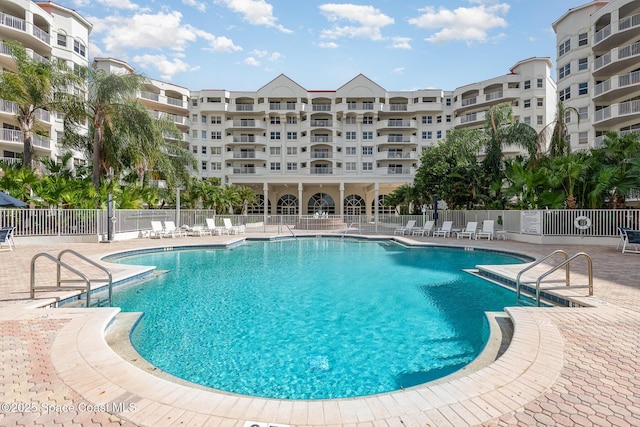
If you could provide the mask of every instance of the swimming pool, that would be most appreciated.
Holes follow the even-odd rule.
[[[255,396],[290,399],[317,399],[361,396],[391,391],[423,383],[452,373],[471,362],[483,348],[488,337],[488,325],[484,313],[517,304],[515,293],[462,271],[478,264],[500,264],[522,262],[515,257],[485,251],[438,248],[406,248],[392,242],[370,242],[352,239],[306,238],[267,242],[251,242],[228,249],[207,249],[160,252],[125,257],[116,262],[157,266],[169,273],[115,293],[114,304],[126,311],[141,311],[146,313],[130,335],[133,345],[142,356],[163,370],[186,380],[225,391]]]

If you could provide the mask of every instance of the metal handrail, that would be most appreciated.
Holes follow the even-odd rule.
[[[555,250],[549,254],[537,260],[528,266],[521,270],[518,274],[516,278],[516,291],[517,299],[520,299],[521,289],[520,291],[521,286],[521,282],[520,280],[523,273],[529,270],[542,262],[555,255],[560,254],[564,255],[566,261],[569,257],[568,253],[563,250]],[[566,279],[567,285],[570,281],[570,277],[569,268],[567,264],[566,273]]]
[[[566,286],[569,287],[570,285],[568,278],[569,263],[579,257],[583,256],[587,259],[588,267],[588,277],[589,281],[588,285],[589,289],[589,296],[593,296],[593,272],[592,261],[591,257],[587,254],[583,252],[579,252],[574,255],[540,276],[538,278],[536,282],[536,300],[537,306],[540,306],[540,286],[542,279],[546,277],[560,268],[566,265],[567,269],[567,279]]]
[[[93,279],[92,281],[104,282],[108,282],[108,290],[109,306],[112,307],[112,290],[113,278],[111,272],[105,267],[72,249],[63,249],[58,255],[58,260],[62,260],[62,255],[66,253],[70,253],[101,270],[107,274],[107,279]],[[60,264],[58,264],[57,271],[57,279],[59,283],[61,279],[61,273]]]
[[[51,289],[51,286],[43,287],[45,286],[37,287],[35,285],[35,263],[38,258],[43,257],[47,258],[56,263],[59,271],[61,266],[64,268],[80,277],[85,283],[85,287],[75,286],[61,286],[61,281],[58,276],[55,288],[59,290],[86,290],[86,306],[90,307],[90,281],[86,275],[55,257],[47,253],[39,253],[32,258],[31,265],[30,290],[30,296],[33,300],[35,296],[35,291],[40,290]],[[65,281],[71,281],[70,279]]]

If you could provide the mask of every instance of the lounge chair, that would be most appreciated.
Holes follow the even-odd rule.
[[[484,220],[483,223],[482,230],[478,231],[476,234],[476,239],[484,237],[487,237],[488,240],[492,240],[494,235],[494,220]]]
[[[151,221],[151,226],[152,228],[148,236],[151,238],[162,238],[165,234],[164,229],[161,222],[159,221]]]
[[[640,244],[640,231],[636,230],[626,230],[626,238],[622,250],[622,254],[627,252],[632,253],[640,253],[640,249],[638,247]],[[628,249],[628,245],[629,246],[633,245],[633,249]]]
[[[622,244],[624,247],[624,243],[626,242],[627,237],[626,232],[632,229],[625,227],[618,227],[618,230],[620,234],[620,239],[619,241],[616,249],[619,249]]]
[[[394,230],[394,234],[399,234],[404,235],[405,233],[409,235],[411,234],[416,222],[415,220],[409,220],[405,226],[403,226],[399,227]]]
[[[215,222],[213,218],[206,218],[207,229],[211,230],[212,235],[215,234],[221,235],[225,234],[229,234],[229,231],[224,227],[220,227],[215,225]]]
[[[167,236],[171,236],[172,238],[179,237],[186,237],[187,235],[186,231],[181,229],[182,228],[177,228],[174,221],[164,221],[164,235]]]
[[[224,226],[227,230],[229,235],[230,234],[243,234],[245,233],[245,229],[244,225],[233,226],[230,218],[223,218]]]
[[[4,227],[0,228],[0,248],[2,248],[5,243],[8,245],[8,248],[11,252],[15,246],[15,242],[13,239],[13,233],[15,229],[15,227]]]
[[[212,231],[207,227],[200,225],[195,225],[186,229],[187,235],[191,236],[195,236],[199,237],[208,235],[212,235]]]
[[[451,236],[453,221],[444,221],[441,227],[433,232],[433,236],[436,237],[436,236],[449,237]]]
[[[470,240],[471,239],[476,237],[477,226],[477,222],[473,221],[475,222],[468,222],[466,226],[463,230],[456,232],[456,236],[459,240],[460,238],[469,237]]]
[[[429,236],[431,232],[432,232],[434,227],[435,221],[426,221],[422,228],[420,227],[416,228],[412,231],[412,235],[414,235]]]

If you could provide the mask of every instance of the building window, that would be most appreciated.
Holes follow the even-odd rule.
[[[57,38],[57,43],[59,46],[66,47],[67,45],[67,35],[63,33],[58,33]]]
[[[564,89],[559,91],[559,99],[560,101],[564,101],[570,99],[571,97],[571,89],[572,88],[568,87]]]
[[[206,146],[202,146],[201,149],[201,153],[205,155],[207,154],[207,148]]]
[[[292,116],[288,116],[287,119],[287,124],[297,124],[297,118]]]
[[[296,171],[298,167],[298,164],[294,162],[288,162],[287,165],[287,170],[290,171]]]
[[[537,88],[543,88],[543,83],[544,83],[543,79],[539,78],[537,80]]]
[[[372,171],[373,169],[373,163],[371,162],[363,162],[362,165],[362,170],[365,171]]]
[[[531,125],[531,118],[530,116],[526,116],[525,118],[524,116],[524,123],[528,125]]]
[[[207,163],[206,161],[202,161],[201,164],[201,169],[204,171],[208,170],[207,169]]]
[[[587,144],[588,142],[588,132],[579,132],[578,137],[578,143],[581,144]]]
[[[221,124],[222,120],[221,116],[211,116],[211,124]]]
[[[446,115],[446,121],[447,123],[451,123],[452,117],[451,115]]]
[[[363,146],[362,149],[362,155],[365,156],[372,156],[373,154],[373,147],[371,146]]]
[[[211,134],[211,139],[216,140],[220,140],[222,139],[221,132],[219,131],[212,131]]]
[[[536,99],[537,103],[537,107],[543,107],[544,105],[544,98],[538,98]]]
[[[346,147],[346,155],[351,155],[355,156],[357,154],[357,150],[356,147]]]
[[[571,118],[572,116],[571,111],[567,110],[565,110],[564,115],[564,122],[568,124],[569,123],[571,123]]]
[[[356,162],[347,162],[346,161],[345,166],[346,171],[356,171]]]
[[[74,40],[74,52],[78,53],[80,56],[84,57],[85,55],[85,45],[80,42],[76,40]]]
[[[446,98],[446,99],[445,103],[447,107],[449,107],[452,105],[452,101],[451,98]]]
[[[422,116],[422,124],[432,124],[433,117],[431,116]]]
[[[217,170],[217,171],[221,170],[221,163],[219,162],[211,162],[211,170]]]
[[[201,132],[201,139],[203,139],[203,140],[207,138],[207,131],[203,130]]]
[[[373,117],[371,116],[367,116],[363,117],[363,124],[368,125],[372,125],[373,123]]]
[[[529,80],[525,80],[524,83],[524,89],[526,90],[531,89],[531,81]]]
[[[426,140],[427,138],[427,133],[426,131],[422,131],[421,134],[421,138],[422,140]]]
[[[437,131],[436,139],[437,137],[437,139],[441,139],[442,137],[442,131],[438,130],[440,131]]]
[[[280,140],[280,132],[270,132],[270,139],[273,140]]]
[[[363,131],[362,138],[364,140],[373,140],[373,132],[369,131],[365,131],[364,133]]]
[[[197,114],[192,114],[192,122],[195,122],[193,123],[197,122],[198,116]]]
[[[529,99],[527,99],[523,101],[523,107],[526,108],[530,108],[531,106],[531,100]]]
[[[280,171],[281,169],[281,163],[279,162],[271,162],[270,165],[270,170],[273,171]]]
[[[567,40],[559,45],[558,50],[558,56],[562,56],[570,51],[571,48],[570,39]]]
[[[559,80],[569,76],[570,74],[570,63],[563,66],[559,67],[558,72],[558,78]]]
[[[436,119],[436,123],[442,123],[442,116],[437,116]]]
[[[537,125],[541,126],[542,124],[543,126],[543,117],[542,115],[538,115],[537,118]]]
[[[356,117],[354,117],[350,116],[352,117],[347,117],[345,123],[349,125],[355,125],[356,123]]]
[[[579,83],[578,88],[578,95],[587,95],[588,93],[588,82],[582,82],[584,83]]]
[[[347,140],[355,140],[357,139],[356,132],[354,131],[347,131],[345,134],[346,141]]]
[[[578,46],[586,46],[588,43],[588,33],[582,33],[578,35]]]
[[[197,107],[198,103],[198,102],[197,98],[193,98],[192,100],[191,98],[191,103],[192,107]]]
[[[278,116],[272,116],[270,119],[270,124],[274,125],[276,124],[280,124],[280,117]]]
[[[207,122],[207,116],[205,115],[201,115],[201,123],[206,124]]]
[[[280,155],[281,153],[281,148],[279,147],[270,147],[270,155]]]
[[[430,140],[432,139],[432,131],[427,131],[427,138],[425,139]]]
[[[287,147],[287,155],[297,155],[297,147]]]
[[[210,147],[210,151],[212,155],[221,155],[221,147]]]
[[[192,152],[195,154],[197,154],[198,150],[198,146],[197,145],[193,145],[192,148]],[[195,130],[194,132],[196,132]]]
[[[578,61],[578,70],[580,71],[589,69],[588,68],[588,58],[580,58]]]
[[[297,132],[287,132],[287,139],[290,140],[295,140],[299,139],[296,137],[298,136]]]
[[[192,138],[197,139],[197,134],[198,136],[197,130],[192,130]]]
[[[584,121],[588,120],[588,107],[581,107],[579,108],[578,109],[578,116],[580,121]]]

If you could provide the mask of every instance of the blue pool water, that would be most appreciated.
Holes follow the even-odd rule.
[[[114,295],[114,304],[126,311],[141,311],[146,313],[132,333],[132,343],[142,356],[163,370],[192,382],[231,392],[256,396],[292,399],[315,399],[360,396],[390,391],[423,383],[454,372],[472,361],[484,347],[488,337],[488,326],[484,313],[518,304],[514,293],[462,271],[480,264],[519,263],[517,258],[489,252],[438,248],[405,248],[390,242],[368,242],[350,239],[310,238],[269,242],[252,242],[229,249],[208,249],[159,252],[122,258],[117,262],[155,266],[170,272],[152,280],[121,290]]]

